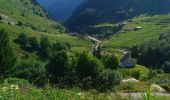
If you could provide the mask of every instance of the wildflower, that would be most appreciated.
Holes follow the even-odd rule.
[[[3,87],[2,90],[4,92],[8,90],[10,88],[8,87]]]
[[[19,86],[17,85],[10,85],[10,89],[13,89],[18,90],[19,88]]]
[[[84,98],[84,97],[83,93],[78,93],[77,95],[81,97],[79,98]]]

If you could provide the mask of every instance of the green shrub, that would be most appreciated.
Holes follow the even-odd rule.
[[[85,52],[78,54],[78,59],[77,64],[76,71],[80,79],[81,79],[91,76],[89,77],[96,78],[98,75],[104,68],[103,64],[96,58],[92,56],[92,55]]]
[[[79,78],[81,83],[80,86],[84,89],[88,89],[94,87],[94,85],[97,85],[95,84],[94,84],[97,78],[97,77],[104,68],[103,64],[100,61],[100,60],[95,57],[94,58],[92,54],[89,54],[85,52],[78,54],[76,69],[76,73]]]
[[[20,33],[17,39],[16,40],[17,43],[23,46],[27,46],[28,42],[28,38],[29,40],[28,35],[27,33]]]
[[[30,37],[29,39],[29,43],[32,49],[37,50],[39,49],[39,43],[36,37]]]
[[[166,73],[170,73],[170,62],[165,62],[164,70]]]
[[[70,44],[68,43],[64,43],[56,41],[53,45],[52,49],[54,52],[63,50],[67,50],[71,48]]]
[[[16,57],[10,44],[10,41],[7,33],[2,29],[0,29],[0,73],[1,77],[3,77],[7,75],[8,74],[10,74],[10,72],[16,61]]]
[[[23,23],[20,21],[18,21],[17,25],[19,26],[23,26]]]
[[[43,35],[42,35],[40,39],[40,56],[45,59],[49,58],[51,54],[51,44],[47,36]]]
[[[48,63],[46,68],[48,73],[49,73],[51,81],[55,83],[58,82],[59,82],[59,78],[64,78],[64,77],[67,73],[69,70],[69,59],[68,55],[66,51],[58,51],[60,52],[56,52],[52,54],[49,60],[49,63]]]
[[[30,83],[26,80],[17,78],[13,78],[9,77],[10,78],[6,78],[3,83],[5,85],[18,85],[20,87],[26,87],[30,86]]]
[[[150,79],[157,76],[157,74],[158,74],[156,70],[152,70],[152,68],[149,72],[148,77],[148,79]]]
[[[99,89],[101,91],[105,91],[113,89],[114,85],[116,85],[120,83],[121,79],[122,78],[120,73],[118,71],[114,71],[110,69],[105,69],[107,70],[103,70],[102,73],[100,73],[97,79],[98,90]]]
[[[117,56],[118,55],[113,54],[109,56],[104,58],[104,62],[107,69],[108,68],[113,69],[113,70],[118,68],[119,66],[119,60]]]
[[[137,79],[140,79],[141,78],[141,74],[139,70],[135,70],[131,71],[131,76]]]
[[[16,76],[16,77],[28,80],[32,83],[38,84],[39,85],[44,84],[45,80],[45,77],[46,71],[43,63],[39,61],[32,59],[28,58],[30,59],[21,59],[17,64],[13,70],[14,72],[14,76]]]
[[[144,66],[138,65],[136,67],[132,68],[122,68],[118,69],[119,71],[123,76],[125,78],[133,77],[141,80],[145,80],[148,79],[149,69]]]

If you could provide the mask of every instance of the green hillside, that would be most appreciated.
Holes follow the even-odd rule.
[[[89,45],[88,41],[86,40],[81,39],[77,37],[70,36],[66,34],[64,34],[64,28],[60,23],[56,22],[51,19],[50,19],[48,14],[36,1],[32,0],[1,0],[0,3],[0,18],[1,16],[0,23],[0,28],[3,28],[9,33],[11,41],[12,41],[17,38],[20,33],[26,33],[31,37],[36,37],[38,40],[41,35],[45,35],[48,36],[49,40],[57,40],[63,42],[67,42],[71,44],[74,48],[81,49],[87,48]],[[16,51],[22,52],[18,47],[18,45],[14,43],[13,46],[14,47]]]
[[[168,14],[164,15],[160,15],[150,16],[142,15],[138,17],[133,18],[126,21],[126,26],[123,26],[125,27],[121,29],[121,31],[116,34],[109,37],[110,38],[105,39],[103,44],[103,48],[107,50],[112,50],[116,48],[128,48],[137,45],[142,44],[146,44],[144,43],[151,41],[149,40],[157,39],[160,34],[160,33],[167,32],[170,28],[170,18],[169,20],[170,15]],[[140,30],[136,30],[135,32],[134,28],[138,26],[142,27],[141,28]]]

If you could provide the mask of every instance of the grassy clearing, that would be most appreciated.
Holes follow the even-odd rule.
[[[122,74],[124,78],[135,77],[137,77],[138,75],[136,75],[136,73],[140,75],[139,76],[139,79],[144,80],[146,80],[148,76],[149,72],[149,69],[146,67],[141,65],[137,65],[133,68],[122,68],[118,69]]]

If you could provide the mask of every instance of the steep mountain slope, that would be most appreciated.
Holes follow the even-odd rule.
[[[37,0],[40,4],[44,6],[45,10],[46,8],[48,12],[49,10],[49,12],[53,17],[54,18],[58,20],[60,20],[64,21],[68,19],[72,14],[75,9],[82,3],[83,3],[84,0]]]
[[[118,22],[138,16],[142,14],[145,14],[149,16],[157,15],[162,14],[166,14],[170,12],[170,0],[149,0],[145,1],[141,0],[87,0],[87,2],[86,2],[76,10],[71,18],[67,21],[67,25],[70,30],[72,31],[76,31],[86,33],[88,33],[89,32],[85,30],[89,29],[86,27],[92,26],[97,24],[108,23],[114,23]]]
[[[17,44],[16,44],[12,41],[17,38],[20,33],[26,33],[30,36],[32,37],[36,37],[38,40],[41,35],[46,35],[52,41],[56,40],[59,41],[63,42],[67,42],[74,46],[74,48],[80,48],[88,47],[88,42],[84,40],[77,37],[70,36],[66,34],[64,34],[63,26],[58,23],[59,22],[54,22],[53,20],[49,19],[48,15],[38,4],[35,0],[0,0],[0,28],[3,28],[9,33],[11,41],[15,50],[18,54],[29,54],[29,52],[22,51]]]

